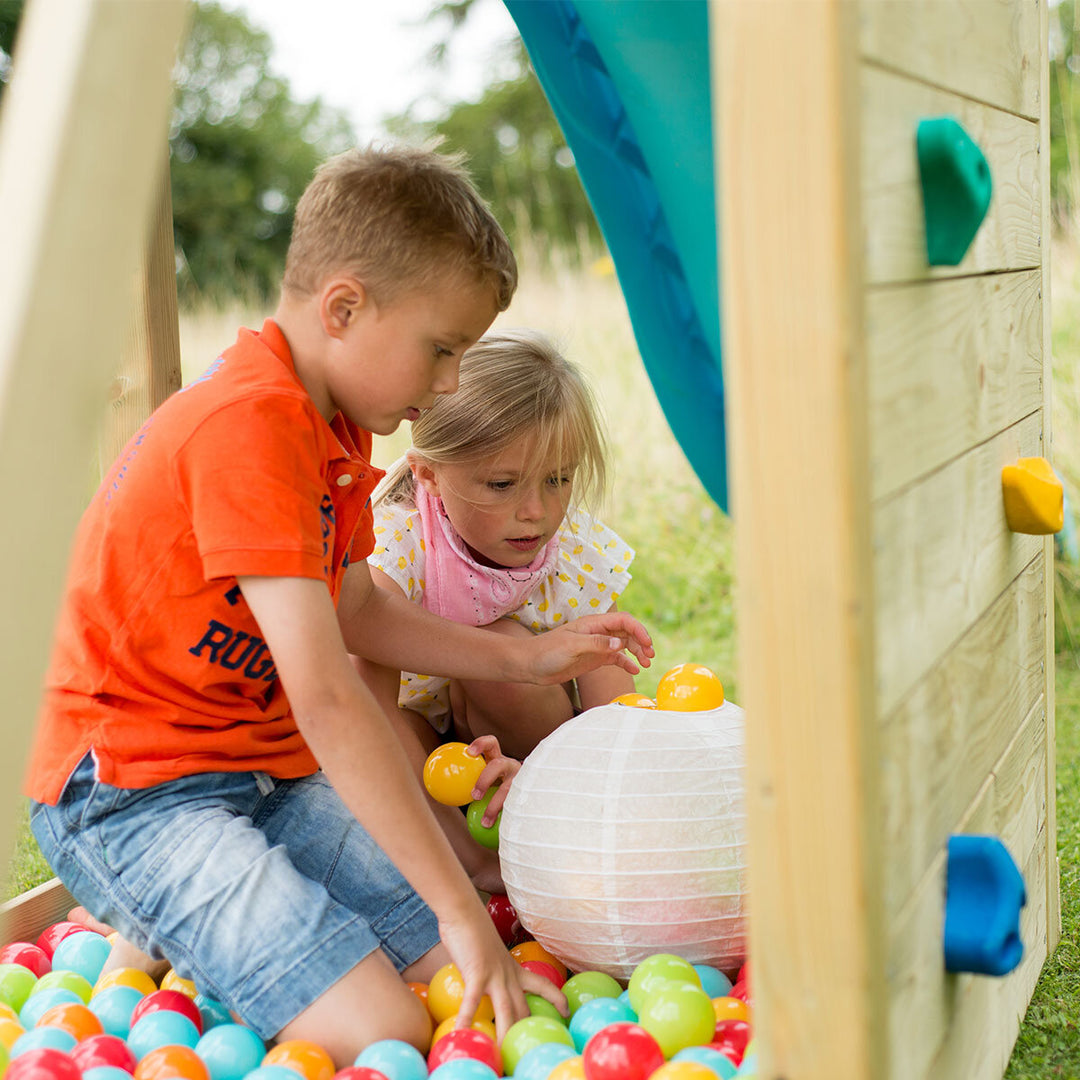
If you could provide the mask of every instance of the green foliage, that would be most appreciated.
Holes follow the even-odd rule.
[[[409,113],[390,119],[387,126],[393,135],[444,137],[446,148],[464,152],[472,176],[515,248],[526,248],[543,256],[554,247],[573,261],[594,256],[602,244],[600,231],[574,165],[574,157],[552,112],[522,43],[518,40],[508,44],[508,51],[495,66],[502,76],[488,86],[478,101],[453,103],[440,120],[420,124]],[[475,0],[451,0],[434,8],[431,18],[449,19],[449,36],[466,20]],[[444,55],[448,40],[435,48],[431,61],[438,63]]]
[[[2,95],[5,84],[8,80],[10,73],[10,61],[14,48],[16,33],[22,12],[23,0],[0,0],[0,95]]]
[[[1050,169],[1052,206],[1055,220],[1059,226],[1067,226],[1073,216],[1080,208],[1080,91],[1077,86],[1077,76],[1080,72],[1080,40],[1077,20],[1080,15],[1075,0],[1063,0],[1049,9],[1050,37],[1049,104],[1051,151]]]
[[[170,138],[170,160],[179,291],[183,303],[241,295],[267,299],[276,291],[282,271],[296,202],[321,160],[352,145],[354,135],[344,115],[317,100],[303,105],[292,100],[288,82],[270,72],[271,40],[267,34],[252,27],[245,17],[210,3],[198,5],[177,73],[177,95]]]

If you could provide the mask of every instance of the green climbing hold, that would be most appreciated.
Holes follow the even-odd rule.
[[[992,193],[992,182],[989,166],[981,150],[956,119],[947,116],[919,121],[917,132],[917,149],[923,198],[928,261],[930,265],[956,265],[961,262],[987,213]]]

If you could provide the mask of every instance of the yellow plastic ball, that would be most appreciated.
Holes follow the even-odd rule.
[[[719,708],[725,701],[724,689],[720,679],[708,668],[701,664],[685,663],[670,669],[661,679],[657,687],[656,702],[658,708],[673,711],[704,711]]]
[[[436,972],[429,983],[427,999],[428,1011],[437,1024],[456,1017],[460,1010],[465,990],[465,984],[460,972],[454,963],[446,964]],[[482,999],[473,1019],[494,1020],[494,1010],[490,997],[486,995]]]
[[[619,695],[613,699],[609,704],[619,704],[631,707],[653,709],[657,708],[656,702],[643,694],[632,692]]]
[[[162,978],[159,989],[177,991],[194,1000],[198,993],[193,981],[183,978],[170,968]]]
[[[683,1061],[668,1061],[650,1074],[650,1080],[715,1080],[716,1074],[713,1070],[702,1064],[694,1061],[685,1060]]]
[[[283,1066],[293,1070],[306,1080],[331,1080],[336,1070],[333,1060],[324,1048],[311,1041],[299,1039],[293,1039],[278,1043],[269,1050],[263,1059],[262,1064]]]
[[[486,762],[482,755],[474,756],[467,753],[467,744],[460,742],[449,742],[440,746],[430,754],[424,766],[423,775],[424,784],[432,798],[442,804],[452,806],[463,806],[473,801],[473,790]]]
[[[548,1075],[548,1080],[585,1080],[585,1073],[582,1057],[576,1056],[565,1059],[557,1064]]]
[[[121,985],[131,987],[137,990],[144,996],[157,990],[158,988],[152,977],[145,972],[134,968],[116,968],[101,975],[94,986],[92,996],[97,994],[113,986]]]
[[[3,1002],[0,1002],[0,1019],[8,1019],[16,1021],[19,1019],[18,1012],[9,1005]]]
[[[8,1019],[2,1019],[0,1022],[0,1045],[4,1046],[7,1051],[11,1049],[17,1039],[24,1034],[26,1029],[16,1021]]]
[[[486,1019],[474,1019],[469,1027],[488,1035],[497,1046],[498,1044],[497,1031],[494,1022]],[[442,1037],[455,1028],[456,1016],[451,1016],[437,1025],[431,1039],[430,1046],[433,1047]]]

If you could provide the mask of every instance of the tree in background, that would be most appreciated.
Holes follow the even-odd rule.
[[[192,23],[175,76],[177,91],[169,140],[174,223],[180,300],[188,305],[200,300],[218,302],[235,295],[267,299],[276,291],[282,274],[295,203],[321,160],[352,145],[355,137],[346,116],[316,99],[308,104],[293,101],[288,82],[270,71],[271,40],[266,33],[253,27],[242,14],[228,12],[212,2],[195,6]]]
[[[508,43],[506,54],[496,66],[499,76],[486,88],[478,101],[451,103],[440,120],[419,124],[408,112],[386,122],[391,133],[412,137],[418,134],[443,136],[449,148],[465,152],[472,177],[516,248],[543,256],[555,250],[570,257],[594,257],[602,243],[600,231],[574,165],[574,159],[542,89],[519,37]],[[443,23],[447,31],[428,59],[435,65],[441,62],[451,45],[455,31],[465,23],[477,0],[446,0],[433,8],[428,20]]]

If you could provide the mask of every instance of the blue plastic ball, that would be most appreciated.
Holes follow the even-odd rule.
[[[514,1080],[546,1080],[551,1071],[563,1060],[576,1056],[572,1048],[562,1043],[551,1042],[537,1045],[528,1050],[521,1058],[514,1071]]]
[[[428,1080],[428,1070],[424,1056],[413,1046],[401,1040],[388,1039],[376,1041],[364,1049],[355,1060],[354,1064],[375,1069],[385,1075],[388,1080]]]
[[[92,996],[88,1006],[101,1022],[105,1032],[126,1040],[130,1031],[132,1013],[143,996],[141,992],[133,987],[124,985],[114,985]]]
[[[49,1009],[55,1005],[67,1003],[83,1003],[78,994],[71,990],[60,987],[53,987],[31,994],[19,1013],[19,1023],[28,1031],[35,1027],[41,1016]]]
[[[589,1038],[604,1027],[617,1022],[635,1022],[636,1016],[630,1005],[615,998],[594,998],[581,1005],[570,1019],[569,1030],[578,1054],[581,1054]]]
[[[431,1080],[498,1080],[497,1074],[489,1065],[476,1059],[468,1058],[459,1058],[445,1062],[430,1073]]]
[[[111,946],[107,939],[98,933],[88,930],[70,934],[57,945],[52,958],[52,970],[62,970],[73,971],[81,975],[92,985],[96,982],[111,951]]]
[[[241,1025],[230,1023],[215,1026],[200,1038],[195,1048],[196,1052],[206,1065],[212,1080],[239,1080],[258,1067],[266,1053],[265,1044],[253,1030]]]
[[[227,1007],[221,1002],[198,993],[194,1000],[202,1018],[204,1033],[221,1024],[230,1024],[235,1023]]]
[[[95,1066],[83,1071],[82,1076],[82,1080],[130,1080],[131,1075],[125,1070],[117,1066],[108,1065]]]
[[[733,985],[730,979],[719,970],[709,965],[696,964],[692,966],[701,980],[702,989],[712,998],[727,996]]]
[[[705,1066],[715,1073],[723,1080],[729,1080],[736,1075],[738,1070],[728,1057],[719,1051],[706,1046],[692,1046],[680,1050],[672,1056],[671,1061],[691,1061]]]
[[[32,1050],[47,1048],[58,1050],[69,1054],[77,1044],[77,1039],[71,1032],[55,1027],[40,1027],[28,1030],[17,1038],[11,1047],[9,1056],[13,1060],[22,1054]]]
[[[165,1045],[181,1045],[194,1049],[199,1041],[200,1035],[194,1023],[186,1016],[178,1012],[164,1009],[140,1016],[131,1029],[126,1042],[139,1061],[153,1050]]]

